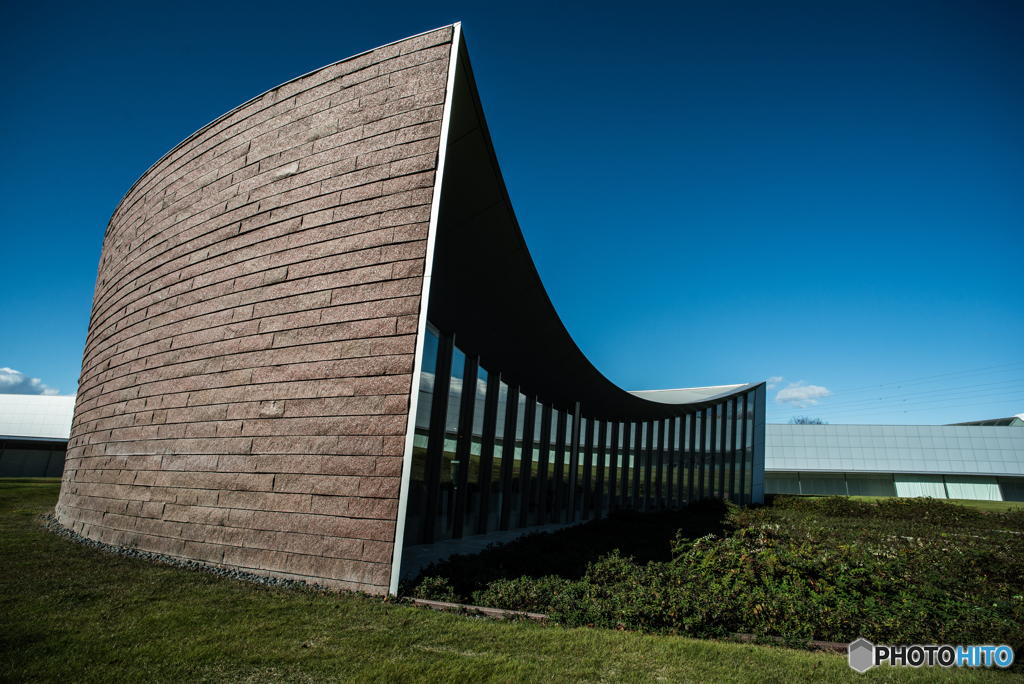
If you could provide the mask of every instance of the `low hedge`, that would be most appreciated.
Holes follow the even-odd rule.
[[[741,509],[716,503],[672,514],[614,514],[610,519],[560,531],[562,544],[551,544],[551,535],[530,535],[513,548],[494,547],[476,557],[457,557],[422,574],[413,592],[427,599],[442,593],[448,599],[507,609],[541,612],[570,627],[583,625],[720,638],[739,632],[795,640],[815,639],[848,643],[861,636],[878,643],[1006,643],[1018,649],[1024,642],[1024,578],[1021,573],[1024,544],[1024,513],[989,514],[931,499],[891,499],[875,504],[834,497],[816,499],[779,497],[772,506]],[[598,552],[601,530],[642,526],[651,525],[641,536],[665,552],[660,558],[641,558],[615,550]],[[512,554],[528,554],[536,566],[573,567],[572,558],[586,557],[579,573],[523,572],[500,564]],[[708,527],[716,505],[724,516],[716,530],[696,537],[688,532]],[[672,515],[686,523],[673,534],[664,534]],[[654,530],[663,535],[659,543],[653,542]],[[574,534],[578,543],[565,543]],[[583,551],[588,539],[594,548]]]

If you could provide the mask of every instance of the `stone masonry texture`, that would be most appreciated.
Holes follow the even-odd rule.
[[[144,174],[117,207],[105,234],[57,516],[63,526],[96,541],[338,588],[383,593],[389,587],[399,493],[428,230],[453,30],[448,27],[374,50],[303,76],[252,100],[194,134]]]

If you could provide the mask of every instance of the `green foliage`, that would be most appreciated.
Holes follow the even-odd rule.
[[[438,577],[426,577],[413,589],[413,597],[421,599],[449,602],[458,602],[459,598],[455,593],[453,588],[449,585],[446,579]]]
[[[570,581],[556,576],[548,576],[539,578],[524,577],[513,579],[499,579],[491,582],[485,590],[474,592],[472,596],[473,605],[496,606],[509,610],[536,612],[544,609],[558,599],[559,594],[565,592],[574,584]]]
[[[849,642],[861,636],[878,643],[1008,643],[1018,649],[1024,642],[1024,579],[1020,571],[1024,545],[1020,513],[991,514],[929,499],[891,499],[874,505],[838,497],[814,498],[778,497],[773,506],[728,510],[725,534],[705,534],[694,539],[680,531],[664,541],[671,558],[640,562],[615,550],[590,563],[579,577],[505,577],[472,594],[477,605],[544,612],[565,625],[615,628],[706,637],[724,637],[737,632],[787,639]],[[527,539],[517,552],[531,553]]]

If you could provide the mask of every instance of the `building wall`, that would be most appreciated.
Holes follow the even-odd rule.
[[[40,439],[24,440],[0,438],[0,478],[19,477],[61,477],[67,445],[66,440],[54,440]]]
[[[1024,500],[1024,428],[1013,426],[893,426],[868,425],[768,425],[766,432],[766,494],[787,494],[901,496],[1017,501]]]
[[[193,135],[146,172],[118,205],[105,236],[57,516],[62,523],[96,540],[265,573],[302,578],[339,588],[385,592],[389,584],[426,247],[452,36],[450,27],[386,46],[306,75],[254,99]]]
[[[770,471],[766,474],[765,487],[767,494],[778,494],[830,496],[920,497],[999,501],[1024,501],[1024,478],[1000,476],[975,476],[948,474],[938,474],[811,472]]]
[[[1001,426],[811,425],[767,425],[766,470],[810,472],[816,471],[955,474],[1024,477],[1024,428]]]

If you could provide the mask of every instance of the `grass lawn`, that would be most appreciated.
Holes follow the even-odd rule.
[[[845,657],[782,649],[592,629],[573,629],[462,618],[353,596],[269,588],[118,556],[72,544],[44,531],[37,517],[53,508],[59,489],[59,480],[7,479],[0,482],[0,681],[61,682],[553,682],[798,682],[1023,681],[1013,672],[896,668],[874,669],[860,676],[848,668]]]

